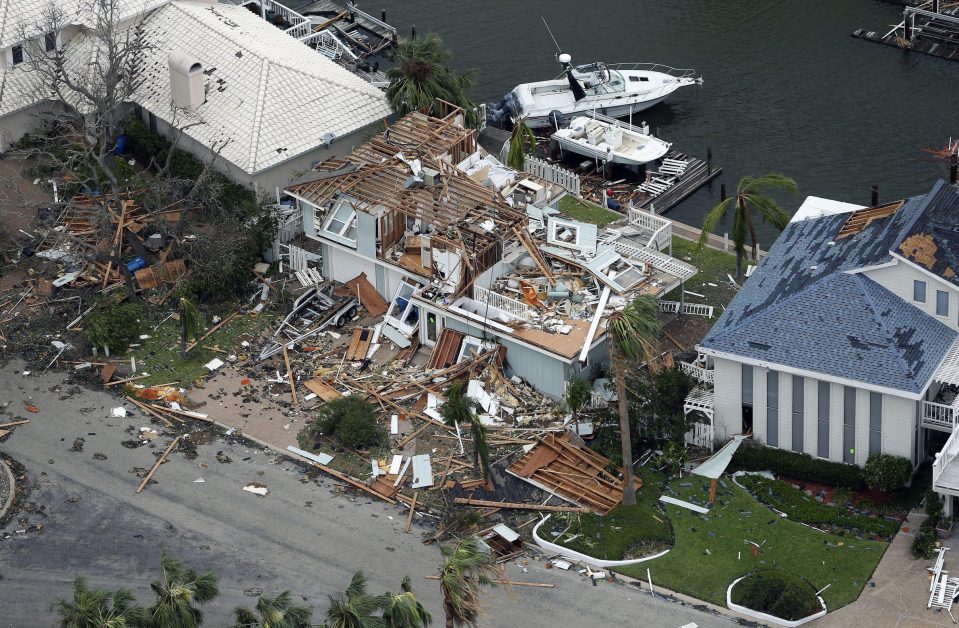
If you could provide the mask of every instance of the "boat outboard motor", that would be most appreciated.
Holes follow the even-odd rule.
[[[548,116],[549,121],[551,122],[556,130],[566,127],[567,122],[562,112],[558,110],[551,110]]]
[[[494,125],[499,124],[511,119],[520,117],[521,113],[521,108],[513,92],[509,92],[496,104],[490,104],[487,108],[487,122]]]
[[[570,85],[570,87],[576,101],[583,100],[586,96],[585,91],[573,75],[571,63],[571,55],[564,53],[558,55],[558,61],[562,64]]]

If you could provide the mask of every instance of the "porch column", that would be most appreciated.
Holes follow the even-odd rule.
[[[944,497],[944,518],[948,520],[952,518],[953,512],[953,502],[954,496],[947,494]]]

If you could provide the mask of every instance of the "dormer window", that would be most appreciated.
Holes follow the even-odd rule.
[[[11,50],[12,65],[16,66],[24,62],[24,49],[23,45],[14,45]]]

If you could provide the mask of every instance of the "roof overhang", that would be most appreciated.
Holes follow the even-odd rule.
[[[920,392],[915,392],[880,386],[859,381],[839,377],[823,373],[793,367],[768,361],[751,358],[702,346],[697,346],[697,351],[715,358],[723,359],[791,374],[881,393],[913,400],[921,400],[933,378],[924,382]]]

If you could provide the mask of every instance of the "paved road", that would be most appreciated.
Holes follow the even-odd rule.
[[[328,595],[342,590],[354,571],[362,569],[369,575],[372,593],[394,589],[405,573],[411,575],[420,597],[437,620],[442,621],[438,586],[423,577],[434,572],[439,558],[438,549],[421,544],[419,532],[403,534],[404,516],[397,508],[337,491],[329,479],[306,482],[300,469],[270,452],[229,443],[221,436],[200,448],[194,461],[177,452],[159,470],[156,483],[137,496],[134,467],[149,468],[154,459],[151,448],[126,449],[119,443],[133,437],[124,430],[150,424],[138,416],[109,419],[109,410],[117,402],[103,393],[71,389],[56,376],[18,375],[10,368],[0,371],[0,403],[11,401],[8,411],[30,418],[0,449],[27,467],[34,487],[28,500],[44,509],[11,522],[0,535],[37,521],[45,524],[42,531],[14,535],[0,543],[0,626],[22,627],[52,625],[51,601],[69,594],[71,579],[81,572],[96,586],[133,588],[144,602],[150,599],[149,582],[157,575],[159,551],[165,547],[197,568],[214,570],[221,578],[221,595],[207,610],[209,626],[224,626],[234,606],[255,604],[250,590],[291,590],[313,606],[318,617],[325,611]],[[675,628],[693,622],[700,626],[730,625],[730,620],[623,586],[603,582],[595,587],[576,573],[546,570],[539,561],[531,561],[526,575],[519,564],[507,565],[508,577],[557,584],[555,589],[503,588],[487,596],[482,626],[556,627],[571,625],[635,625]],[[270,494],[261,498],[241,490],[250,480],[267,484]],[[76,438],[84,438],[82,452],[69,451]],[[28,402],[40,408],[37,414],[25,414],[22,409]],[[233,459],[228,465],[216,461],[218,450]],[[155,448],[162,448],[169,439],[159,439]]]

